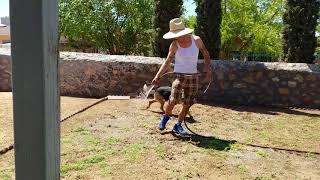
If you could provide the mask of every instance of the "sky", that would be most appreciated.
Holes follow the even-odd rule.
[[[0,0],[0,17],[9,16],[9,0]]]
[[[188,16],[195,15],[195,10],[196,6],[194,2],[194,0],[184,0],[184,5],[187,11],[186,14]],[[9,16],[9,0],[0,0],[0,17],[7,16]]]
[[[187,12],[186,11],[186,15],[187,17],[192,15],[196,15],[195,11],[196,7],[196,3],[195,5],[194,0],[184,0],[184,5]]]

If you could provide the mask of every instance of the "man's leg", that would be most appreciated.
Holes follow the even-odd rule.
[[[167,122],[169,121],[171,114],[172,116],[172,111],[176,103],[180,101],[180,99],[182,87],[179,79],[176,79],[172,84],[172,88],[170,97],[168,105],[165,108],[165,114],[160,118],[159,127],[160,130],[164,130]]]
[[[179,122],[183,122],[185,118],[188,111],[189,111],[190,105],[184,104],[183,104],[179,114],[178,119]]]
[[[178,117],[178,122],[174,125],[173,130],[175,133],[180,134],[188,134],[188,132],[183,129],[182,126],[182,122],[183,122],[190,107],[190,105],[183,103],[183,104]]]
[[[159,128],[160,130],[164,130],[167,122],[169,121],[171,114],[172,116],[172,111],[175,105],[175,104],[169,102],[165,108],[165,113],[160,119]]]
[[[175,105],[176,104],[170,103],[168,103],[165,107],[165,113],[166,115],[171,116],[172,115],[172,111]]]
[[[193,103],[197,93],[198,85],[198,81],[197,76],[193,76],[193,77],[188,78],[185,83],[183,89],[184,95],[183,106],[179,114],[178,118],[178,122],[174,125],[173,130],[175,133],[180,134],[188,134],[188,132],[183,129],[181,124],[184,120],[188,111]]]

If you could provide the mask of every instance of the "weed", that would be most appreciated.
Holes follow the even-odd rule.
[[[256,154],[261,157],[266,158],[268,154],[266,154],[268,153],[262,150],[258,150],[257,149]]]
[[[248,167],[245,165],[242,164],[238,166],[238,169],[243,173],[248,171]]]
[[[237,144],[231,144],[230,147],[229,151],[234,152],[236,152],[242,149],[243,147],[243,145]]]
[[[124,152],[128,159],[133,161],[139,159],[141,155],[142,151],[143,153],[144,145],[142,144],[132,144],[125,148]]]
[[[102,161],[105,159],[103,156],[99,155],[94,155],[96,156],[93,156],[81,159],[79,161],[72,163],[67,163],[62,165],[60,171],[61,169],[61,176],[65,176],[68,172],[73,171],[77,171],[85,169],[92,166],[93,165]]]
[[[110,136],[112,137],[107,138],[106,142],[108,146],[109,145],[113,145],[121,141],[119,140],[121,139],[114,137]]]
[[[160,144],[161,145],[157,145],[155,149],[158,156],[162,159],[164,159],[166,154],[166,149],[164,145]]]
[[[110,173],[110,168],[106,162],[104,161],[100,163],[100,170],[101,168],[100,172],[103,177],[105,177],[109,175]]]
[[[3,180],[10,180],[11,179],[10,175],[6,174],[3,172],[1,172],[0,175],[0,179]]]

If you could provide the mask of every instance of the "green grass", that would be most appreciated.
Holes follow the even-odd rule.
[[[74,136],[68,138],[73,140],[73,142],[80,142],[81,145],[80,150],[81,153],[90,154],[91,156],[80,159],[75,162],[66,163],[61,165],[61,176],[64,177],[70,172],[76,171],[80,171],[91,167],[96,164],[99,164],[100,174],[105,177],[110,173],[110,167],[105,163],[107,156],[115,154],[115,150],[111,147],[116,144],[122,141],[118,138],[111,136],[104,140],[100,140],[100,139],[94,136],[90,130],[83,127],[79,127],[74,130]],[[69,146],[73,146],[71,143]]]
[[[113,145],[120,142],[121,141],[120,138],[117,138],[112,136],[106,139],[106,144],[109,145]]]
[[[244,173],[248,171],[248,167],[245,165],[242,164],[238,166],[238,168],[240,171],[240,172]]]
[[[307,153],[303,156],[306,158],[310,160],[313,160],[317,158],[317,155],[311,153]]]
[[[239,144],[231,144],[230,147],[229,151],[232,152],[237,152],[243,148],[243,145]]]
[[[100,155],[94,155],[94,156],[83,158],[76,162],[63,164],[60,169],[61,175],[61,176],[65,176],[68,172],[73,171],[77,171],[85,169],[105,160],[105,157],[104,157]]]
[[[82,127],[79,127],[74,130],[72,131],[75,132],[79,132],[88,131],[86,129]]]
[[[254,180],[264,180],[266,178],[262,177],[258,176],[257,178],[256,176]]]
[[[264,130],[260,132],[258,137],[260,138],[263,143],[268,143],[270,140],[270,132],[269,132],[265,130]]]
[[[162,159],[164,159],[166,155],[166,149],[164,145],[160,144],[156,146],[155,149],[158,156]]]
[[[3,171],[1,172],[0,173],[0,179],[3,180],[11,180],[11,176],[8,174],[7,174]]]
[[[135,143],[137,144],[132,144],[126,147],[123,152],[124,152],[126,157],[127,157],[128,160],[133,161],[134,161],[140,158],[143,151],[145,147],[143,144]]]
[[[258,149],[256,152],[257,156],[264,158],[266,158],[268,156],[267,152],[263,151],[265,150]]]
[[[99,163],[100,169],[100,174],[104,177],[105,177],[109,175],[110,175],[111,172],[110,167],[104,160],[103,162],[101,162]]]

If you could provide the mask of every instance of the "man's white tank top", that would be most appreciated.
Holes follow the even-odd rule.
[[[175,55],[174,72],[176,73],[193,74],[198,72],[197,69],[197,64],[199,52],[199,50],[192,35],[191,36],[192,42],[190,46],[186,48],[182,48],[177,41],[177,46],[178,48]]]

